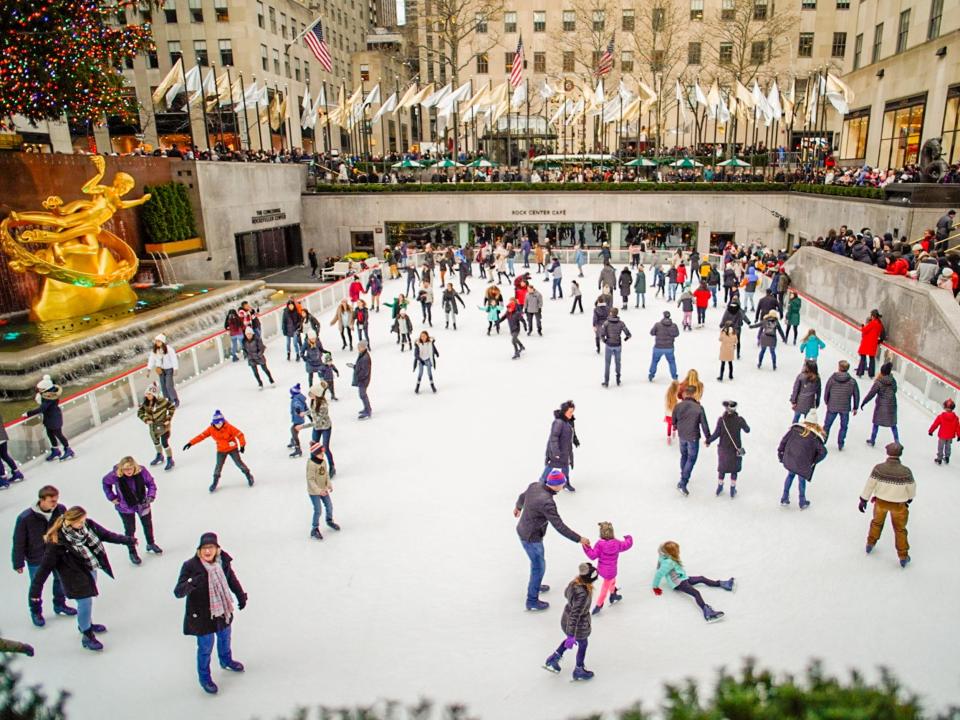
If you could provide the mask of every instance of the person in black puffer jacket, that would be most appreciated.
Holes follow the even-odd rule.
[[[256,335],[252,327],[247,327],[244,332],[245,333],[242,347],[244,355],[251,369],[260,389],[264,387],[263,382],[258,372],[258,368],[262,367],[271,385],[276,384],[267,365],[265,354],[265,346],[260,336]]]
[[[806,484],[811,481],[815,466],[825,458],[827,454],[824,442],[825,434],[819,423],[816,410],[810,410],[803,422],[792,425],[781,441],[778,448],[778,458],[788,472],[785,481],[780,504],[786,506],[790,504],[789,494],[794,478],[799,478],[799,506],[801,510],[806,509],[810,504],[806,497]]]
[[[603,325],[609,317],[610,306],[607,302],[608,296],[601,294],[595,302],[592,319],[592,324],[595,336],[596,351],[599,355],[601,342],[600,335],[600,331]]]
[[[844,446],[851,410],[855,416],[860,406],[860,392],[857,382],[849,373],[850,364],[846,361],[839,361],[838,370],[827,381],[824,393],[824,400],[827,412],[824,428],[825,434],[825,441],[829,439],[830,430],[836,418],[840,417],[840,426],[838,438],[838,449],[842,450]]]
[[[579,564],[578,575],[568,585],[565,591],[566,604],[561,619],[561,626],[566,638],[545,661],[545,668],[556,673],[561,672],[560,661],[565,651],[577,645],[576,667],[573,672],[573,680],[588,680],[595,676],[593,672],[585,669],[584,664],[591,629],[591,616],[590,609],[594,582],[598,575],[596,568],[591,563],[586,562]]]
[[[794,411],[793,423],[798,422],[802,416],[806,416],[809,411],[819,406],[821,397],[821,381],[816,362],[808,360],[805,364],[803,369],[796,379],[790,397],[791,406]]]
[[[890,427],[895,442],[900,444],[897,417],[897,383],[892,375],[893,363],[887,362],[881,366],[879,376],[874,382],[871,388],[863,399],[860,407],[861,411],[872,399],[876,399],[872,421],[873,425],[870,437],[866,443],[874,447],[879,427]]]
[[[539,482],[544,482],[551,469],[558,468],[562,471],[566,479],[565,489],[574,493],[575,489],[570,482],[570,475],[574,462],[573,451],[574,447],[579,447],[580,443],[575,431],[575,404],[571,399],[561,404],[560,408],[554,411],[554,418],[552,422],[545,454],[545,466]]]

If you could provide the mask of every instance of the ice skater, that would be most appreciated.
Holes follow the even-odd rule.
[[[592,317],[592,326],[594,331],[596,352],[600,354],[601,341],[600,334],[602,327],[610,315],[611,308],[607,301],[607,295],[601,294],[596,300],[593,310]]]
[[[598,576],[597,569],[590,563],[580,563],[577,575],[568,585],[564,594],[567,601],[561,619],[561,629],[567,637],[545,661],[545,669],[557,673],[561,671],[560,661],[565,651],[578,645],[576,664],[572,676],[575,681],[590,680],[595,674],[584,666],[589,637],[591,633],[591,616],[590,607],[594,583]]]
[[[424,369],[426,368],[431,389],[435,394],[437,391],[434,382],[433,372],[439,353],[436,347],[435,341],[425,330],[420,333],[413,352],[414,361],[413,372],[419,369],[415,389],[415,394],[419,393],[420,386],[422,379]]]
[[[244,330],[245,334],[242,346],[244,355],[260,389],[263,389],[264,385],[259,373],[258,368],[262,368],[271,386],[275,385],[274,379],[267,365],[265,354],[265,346],[261,337],[255,333],[253,328],[249,326]]]
[[[497,321],[497,328],[498,334],[500,325],[504,320],[507,322],[511,337],[511,341],[514,351],[513,359],[518,359],[526,348],[519,339],[521,329],[526,329],[526,322],[523,316],[522,309],[517,302],[515,297],[507,303],[506,314]]]
[[[875,399],[870,438],[866,441],[868,445],[874,446],[880,426],[890,428],[895,442],[900,443],[897,420],[898,410],[897,392],[898,388],[896,380],[892,375],[893,367],[892,363],[886,362],[881,366],[879,375],[863,399],[860,407],[862,411],[870,401]]]
[[[664,311],[662,319],[653,326],[649,334],[655,338],[650,367],[648,373],[648,379],[651,383],[656,376],[661,358],[666,358],[672,380],[678,380],[675,355],[675,342],[680,333],[679,328],[673,323],[669,311]]]
[[[422,312],[421,324],[428,324],[432,328],[432,307],[434,300],[434,294],[431,285],[426,282],[424,282],[417,294],[417,301],[420,303]]]
[[[635,294],[636,299],[635,308],[641,308],[645,309],[645,297],[647,286],[646,273],[643,264],[638,264],[636,269],[633,289]]]
[[[170,437],[172,420],[176,407],[173,403],[162,396],[157,384],[153,384],[146,389],[143,400],[138,409],[138,418],[147,425],[156,454],[149,464],[155,466],[163,463],[166,456],[165,471],[172,470],[175,465],[170,444]]]
[[[334,521],[332,501],[330,495],[333,491],[331,479],[326,460],[326,451],[323,443],[318,441],[311,444],[306,469],[307,492],[313,508],[312,525],[310,537],[319,540],[324,539],[318,527],[323,510],[326,514],[326,526],[337,532],[342,528]]]
[[[166,337],[162,332],[154,338],[154,343],[148,358],[147,373],[155,372],[157,376],[164,397],[179,406],[179,398],[175,387],[174,376],[179,368],[179,363],[176,351],[172,346],[168,345]],[[239,313],[242,320],[244,313]]]
[[[457,302],[465,309],[465,303],[458,292],[454,288],[452,283],[448,283],[443,292],[441,298],[442,307],[445,315],[445,330],[449,328],[452,321],[454,331],[457,329],[457,319],[458,313]]]
[[[879,539],[889,513],[895,534],[895,545],[901,567],[905,568],[911,560],[906,527],[909,515],[909,507],[915,496],[916,489],[914,477],[910,469],[901,463],[903,448],[899,443],[894,442],[886,446],[887,457],[884,463],[875,465],[860,495],[858,508],[861,513],[865,513],[868,502],[873,501],[874,508],[865,550],[867,554],[871,553]]]
[[[592,611],[594,615],[600,613],[609,594],[611,606],[622,599],[616,583],[618,571],[618,558],[620,553],[625,552],[631,548],[633,544],[632,536],[625,535],[623,541],[616,538],[612,524],[608,522],[600,522],[599,527],[600,539],[591,547],[583,546],[583,550],[589,559],[598,561],[598,572],[603,581],[596,605]]]
[[[776,352],[778,336],[786,342],[786,337],[780,324],[778,312],[771,309],[760,322],[750,325],[751,330],[759,328],[758,335],[758,342],[760,349],[757,365],[758,370],[762,367],[763,360],[767,350],[769,349],[772,361],[773,370],[777,370],[777,361]]]
[[[937,416],[928,430],[928,434],[932,437],[934,432],[937,431],[938,444],[936,457],[934,461],[938,465],[950,463],[952,442],[956,438],[960,438],[960,422],[955,412],[955,401],[949,398],[943,402],[943,411]]]
[[[570,314],[574,314],[578,306],[581,314],[584,312],[582,301],[582,293],[579,285],[576,280],[571,280],[570,294],[573,299],[573,303],[571,309]]]
[[[842,451],[844,447],[851,412],[856,415],[860,405],[860,392],[857,382],[849,373],[850,366],[847,361],[841,360],[838,365],[838,371],[832,374],[826,384],[823,397],[827,412],[824,426],[825,442],[829,439],[830,430],[835,420],[839,417],[840,423],[838,438],[838,449]]]
[[[290,397],[290,416],[291,420],[290,433],[291,439],[286,448],[293,450],[288,457],[292,458],[297,458],[302,456],[299,434],[309,421],[307,401],[301,390],[301,385],[298,383],[289,389]]]
[[[600,328],[599,336],[605,347],[603,387],[609,387],[611,358],[615,361],[615,377],[617,386],[621,386],[621,370],[622,344],[630,339],[632,335],[627,327],[619,318],[617,308],[612,308],[607,319]]]
[[[811,411],[819,406],[821,397],[821,381],[816,362],[807,360],[803,369],[795,380],[790,397],[791,406],[794,412],[793,423],[797,422]]]
[[[62,395],[62,388],[54,383],[49,375],[45,375],[37,384],[37,393],[34,397],[38,407],[25,412],[23,417],[31,417],[37,415],[41,415],[44,428],[51,447],[44,461],[49,462],[59,458],[61,462],[76,456],[74,450],[69,446],[69,442],[63,432],[63,415],[60,406],[60,399]],[[62,455],[59,445],[63,448]]]
[[[312,424],[311,437],[311,444],[319,441],[324,447],[329,473],[331,478],[336,475],[336,468],[330,446],[332,431],[332,422],[330,416],[329,404],[326,398],[326,393],[328,386],[326,382],[321,380],[312,386],[308,392],[309,400],[309,415]]]
[[[401,310],[394,321],[391,331],[397,334],[398,339],[397,341],[401,346],[401,352],[404,352],[407,347],[413,348],[412,335],[412,323],[405,310]]]
[[[729,375],[729,379],[733,381],[733,366],[737,348],[739,344],[739,338],[733,328],[732,322],[726,321],[723,325],[719,338],[720,348],[719,354],[720,366],[720,373],[717,379],[721,383],[724,378],[724,371],[728,369]]]
[[[357,387],[359,398],[362,404],[362,408],[357,418],[361,420],[372,417],[372,409],[367,392],[371,380],[372,366],[372,360],[366,342],[361,340],[357,347],[358,355],[354,362],[346,365],[353,370],[352,386]]]
[[[339,331],[342,343],[342,349],[347,349],[348,345],[350,350],[353,350],[353,326],[355,322],[355,312],[348,299],[343,299],[336,309],[330,324],[332,326],[336,325]]]
[[[802,511],[811,505],[806,496],[806,485],[811,481],[815,468],[827,455],[825,444],[825,434],[819,422],[816,410],[811,410],[801,423],[794,423],[782,439],[778,448],[778,458],[788,472],[783,488],[780,504],[787,507],[790,503],[789,494],[794,478],[799,479],[799,506]]]
[[[710,438],[710,429],[707,422],[704,410],[697,399],[695,387],[687,386],[683,392],[683,398],[674,409],[672,415],[672,425],[676,428],[680,444],[680,480],[676,486],[683,496],[689,496],[688,484],[698,457],[700,444],[701,432],[704,438]]]
[[[209,492],[214,493],[217,488],[225,460],[228,456],[240,470],[247,480],[249,486],[254,486],[254,478],[249,468],[239,456],[245,452],[246,442],[244,434],[238,429],[226,421],[224,416],[218,408],[214,413],[210,424],[207,428],[184,445],[182,450],[187,451],[193,446],[209,437],[213,438],[216,444],[216,460],[212,483],[209,488]]]
[[[570,474],[573,467],[573,457],[574,447],[579,447],[580,443],[575,430],[575,404],[571,399],[562,403],[560,407],[553,414],[554,418],[552,422],[545,453],[545,465],[539,481],[544,482],[552,470],[559,468],[565,477],[565,489],[571,492],[576,492],[570,481]]]
[[[716,610],[705,603],[701,595],[695,586],[702,584],[711,587],[719,587],[731,593],[735,588],[735,577],[722,581],[714,580],[701,576],[688,576],[680,559],[680,549],[678,543],[671,541],[667,541],[660,546],[658,553],[658,562],[652,585],[654,594],[658,596],[662,595],[661,584],[665,579],[672,590],[690,595],[696,602],[707,622],[714,622],[724,617],[724,613]]]
[[[724,414],[718,419],[715,429],[705,442],[708,447],[714,441],[718,441],[718,483],[716,495],[721,496],[724,490],[725,475],[730,474],[730,497],[734,498],[737,494],[736,482],[741,471],[743,457],[746,453],[741,438],[741,432],[750,433],[750,428],[746,421],[737,413],[737,401],[723,400]]]
[[[370,311],[367,307],[365,302],[362,298],[358,300],[354,309],[354,318],[357,334],[357,340],[365,340],[370,344],[369,329],[369,323]]]
[[[7,488],[11,483],[20,481],[24,479],[24,475],[13,458],[9,455],[9,437],[6,429],[2,422],[0,422],[0,490]],[[11,479],[7,480],[5,471],[8,466],[11,473]]]
[[[157,495],[157,486],[148,470],[139,465],[133,457],[127,456],[120,460],[114,468],[102,478],[102,487],[106,499],[114,505],[121,519],[125,535],[131,538],[135,537],[136,525],[135,521],[138,516],[145,536],[147,552],[159,555],[164,552],[155,542],[152,507]],[[138,554],[134,545],[129,545],[129,557],[132,564],[140,565],[142,561]]]

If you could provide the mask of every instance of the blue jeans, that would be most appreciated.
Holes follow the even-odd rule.
[[[617,381],[619,382],[621,374],[621,364],[622,346],[612,347],[608,345],[605,348],[605,364],[604,383],[609,384],[611,358],[615,359],[615,368]]]
[[[174,385],[174,371],[171,367],[170,369],[163,369],[162,375],[160,377],[160,384],[162,395],[168,400],[176,404],[179,404],[179,398]]]
[[[332,502],[329,495],[309,495],[313,507],[312,528],[318,528],[321,515],[321,503],[326,512],[327,523],[333,522],[333,513]]]
[[[762,365],[763,359],[767,350],[769,349],[771,356],[774,370],[776,367],[777,360],[776,355],[776,347],[774,346],[767,347],[761,346],[758,362],[758,367]]]
[[[686,486],[689,480],[697,460],[699,451],[699,440],[689,441],[680,440],[680,464],[681,472],[680,481],[682,485]]]
[[[422,361],[418,363],[419,367],[417,378],[418,385],[421,381],[424,369],[426,368],[429,380],[432,385],[433,381],[433,375],[432,371],[433,367],[433,363],[432,360]]]
[[[316,443],[318,440],[322,442],[325,450],[325,454],[328,466],[328,470],[332,473],[335,472],[335,465],[330,447],[330,440],[332,432],[332,427],[323,430],[313,429],[312,432],[312,443]]]
[[[367,393],[367,387],[362,385],[358,387],[359,397],[363,405],[362,414],[367,415],[372,414],[372,410]]]
[[[824,426],[826,440],[829,439],[830,430],[835,420],[839,416],[840,422],[840,426],[838,438],[838,443],[841,448],[844,445],[848,427],[849,417],[849,412],[841,412],[827,411]]]
[[[875,442],[880,426],[876,424],[873,424],[870,438],[870,442],[873,443]],[[893,436],[895,442],[899,443],[901,441],[899,439],[898,426],[894,425],[891,429]]]
[[[793,472],[789,472],[785,480],[782,499],[789,499],[789,494],[793,481],[795,477],[799,479],[799,498],[802,503],[806,500],[805,494],[807,482],[807,479],[800,476]]]
[[[749,310],[755,310],[754,297],[754,292],[744,291],[744,297],[743,310],[751,309]]]
[[[562,283],[562,278],[553,278],[552,291],[552,300],[558,297],[562,299],[563,295],[561,283]]]
[[[545,560],[544,547],[542,542],[528,542],[521,540],[521,543],[530,560],[530,574],[527,591],[527,596],[526,600],[528,604],[538,602],[540,589],[545,572]]]
[[[212,678],[210,672],[210,660],[214,644],[216,640],[218,659],[221,667],[225,667],[233,661],[231,649],[231,627],[227,626],[221,630],[205,635],[197,636],[197,669],[200,682],[210,682]]]
[[[708,286],[711,293],[712,299],[712,305],[715,309],[717,306],[717,302],[718,286]]]
[[[672,301],[676,299],[676,294],[678,283],[674,282],[669,283],[669,288],[668,301]]]
[[[53,585],[52,587],[54,603],[54,607],[62,605],[66,603],[66,600],[58,574],[54,571],[53,576]],[[39,568],[39,564],[31,564],[27,563],[27,569],[30,580],[32,581],[36,573]]]
[[[796,411],[795,410],[792,422],[794,424],[798,423],[801,417],[806,417],[807,413],[808,412],[804,412]]]
[[[301,341],[299,333],[292,336],[286,336],[286,353],[289,359],[291,348],[291,340],[293,343],[297,359],[299,360],[302,352]]]
[[[241,348],[243,339],[243,335],[230,335],[230,352],[232,360],[237,361],[239,358],[239,352]]]
[[[77,619],[78,628],[81,633],[89,629],[92,623],[92,609],[93,597],[79,599],[76,601]]]
[[[515,275],[515,262],[513,258],[508,257],[507,260],[508,274],[512,276]]]
[[[671,376],[674,380],[678,379],[675,357],[673,348],[654,348],[648,376],[652,380],[656,375],[659,363],[661,358],[666,357],[668,363]]]
[[[636,307],[641,307],[645,308],[645,293],[637,292],[636,295]]]

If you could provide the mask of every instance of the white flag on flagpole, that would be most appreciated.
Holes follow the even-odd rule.
[[[385,113],[395,111],[398,101],[396,93],[393,93],[380,107],[373,117],[372,122],[373,123],[377,122]]]

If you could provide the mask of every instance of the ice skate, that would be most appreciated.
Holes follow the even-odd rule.
[[[868,544],[865,546],[865,550],[866,554],[871,554],[874,548],[874,544]]]
[[[678,491],[685,497],[689,496],[689,492],[687,488],[687,484],[683,482],[678,482],[677,487]]]
[[[546,660],[543,668],[551,672],[559,674],[561,671],[560,661],[561,657],[558,653],[554,652]]]
[[[163,454],[158,452],[154,458],[150,461],[149,466],[155,466],[161,464],[164,460]]]
[[[613,592],[610,595],[610,603],[611,605],[622,600],[622,595],[618,593],[618,588],[614,588]]]
[[[54,610],[56,615],[72,616],[76,616],[78,612],[74,607],[69,606],[65,603],[58,603],[54,602]]]
[[[83,632],[81,641],[84,648],[93,651],[103,651],[103,644],[97,639],[92,628],[91,628]]]
[[[315,527],[311,530],[310,537],[314,539],[320,540],[324,539],[321,533],[317,527]]]
[[[335,531],[340,531],[341,529],[339,525],[335,522],[332,520],[327,520],[326,522],[326,526]]]
[[[48,455],[45,459],[45,462],[50,462],[60,457],[61,454],[59,448],[51,448]]]
[[[911,561],[910,555],[905,557],[900,559],[900,564],[901,568],[906,568],[906,567]]]
[[[720,582],[720,587],[725,590],[729,592],[734,592],[736,588],[735,578],[731,578]]]
[[[714,622],[718,621],[724,617],[724,613],[720,611],[716,611],[708,605],[704,605],[703,611],[704,619],[708,622]]]
[[[539,600],[532,601],[526,601],[526,608],[528,611],[532,611],[536,612],[543,611],[549,608],[549,602]]]
[[[175,466],[175,462],[172,457],[168,457],[163,469],[164,471],[168,471],[172,470]]]
[[[579,666],[574,669],[572,677],[574,681],[586,681],[592,679],[594,676],[594,672],[588,670],[581,666]]]
[[[603,605],[597,605],[591,610],[591,615],[597,615],[602,611],[603,607]]]
[[[724,488],[724,486],[721,482],[717,487],[716,492],[716,496],[719,496],[723,494]]]

